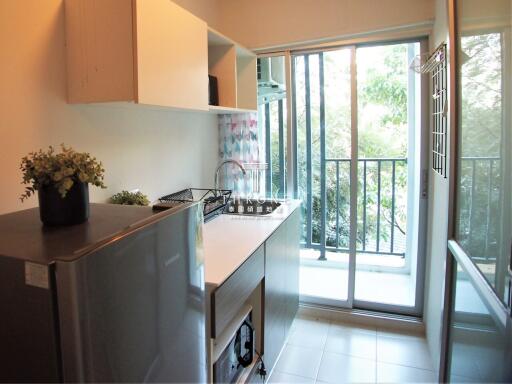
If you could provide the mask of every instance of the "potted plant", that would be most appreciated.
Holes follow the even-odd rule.
[[[131,192],[124,190],[114,195],[110,199],[111,204],[127,205],[131,205],[148,206],[150,202],[147,196],[139,191]]]
[[[22,202],[37,191],[40,211],[40,217],[43,223],[50,226],[79,224],[85,222],[89,216],[89,202],[88,183],[105,189],[103,181],[104,175],[103,165],[88,153],[79,153],[61,144],[61,153],[57,153],[51,145],[47,151],[40,150],[22,158],[20,168],[23,174],[23,183],[28,185],[21,197]]]

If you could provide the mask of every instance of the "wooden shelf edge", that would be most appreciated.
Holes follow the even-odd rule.
[[[107,101],[105,102],[77,103],[67,103],[71,106],[83,107],[106,108],[137,109],[157,111],[181,112],[186,113],[209,113],[209,106],[204,109],[179,107],[169,106],[164,106],[149,104],[139,103],[132,101]]]
[[[180,108],[167,106],[162,106],[138,103],[127,101],[125,102],[113,101],[111,102],[78,103],[67,103],[72,106],[80,107],[121,108],[138,108],[147,110],[192,113],[230,114],[245,113],[257,113],[257,109],[247,109],[218,106],[209,106],[205,109]]]
[[[210,113],[223,114],[228,114],[247,113],[257,113],[257,109],[245,109],[228,107],[218,106],[209,106],[209,111]]]
[[[122,109],[129,108],[138,108],[147,110],[192,113],[230,114],[247,113],[257,113],[257,109],[247,109],[217,106],[208,106],[207,109],[197,109],[181,108],[166,106],[162,106],[138,103],[127,101],[125,102],[114,101],[110,102],[78,103],[69,104],[69,105],[79,107],[122,108]]]

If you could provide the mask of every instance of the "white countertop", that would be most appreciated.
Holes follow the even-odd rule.
[[[254,253],[292,212],[300,206],[300,200],[287,200],[271,214],[263,216],[250,216],[222,214],[204,225],[203,234],[205,269],[205,282],[219,287],[252,253]]]

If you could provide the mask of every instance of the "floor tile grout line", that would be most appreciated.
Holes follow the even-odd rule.
[[[337,355],[354,359],[359,360],[365,360],[371,362],[378,362],[373,358],[365,357],[354,355],[347,353],[340,352],[330,351],[325,350],[325,353],[334,354],[332,355]]]
[[[318,377],[320,369],[325,352],[325,351],[323,348],[321,355],[319,363],[316,370],[315,377],[314,381],[316,382],[318,381]]]
[[[385,364],[390,365],[406,368],[409,368],[416,369],[428,372],[432,372],[436,373],[434,369],[421,368],[416,366],[407,365],[403,364],[390,362],[386,361],[377,361],[377,363]]]
[[[286,342],[286,347],[291,347],[301,349],[305,349],[307,350],[321,352],[319,365],[318,366],[315,373],[315,379],[309,377],[302,374],[292,373],[288,371],[281,371],[277,370],[274,368],[275,371],[280,372],[285,374],[299,377],[307,379],[311,379],[316,380],[316,377],[318,374],[319,369],[322,357],[323,357],[323,349],[315,348],[304,346],[298,345],[294,345],[287,343]],[[276,363],[276,368],[277,366],[277,361]]]
[[[315,378],[315,384],[318,380],[318,377],[320,369],[325,352],[325,348],[327,343],[327,339],[329,336],[329,332],[331,327],[332,321],[330,320],[328,320],[327,326],[327,333],[323,344],[321,357],[316,371]]]
[[[380,330],[386,334],[379,333],[378,327],[373,327],[372,332],[374,332],[375,348],[375,353],[373,361],[375,365],[375,382],[378,383],[378,364],[380,363],[401,368],[408,368],[436,374],[432,368],[413,366],[407,363],[400,363],[384,361],[380,361],[378,351],[379,341],[383,341],[387,339],[393,339],[399,341],[418,343],[424,343],[424,338],[419,335],[399,334],[395,335],[385,330]],[[327,327],[327,330],[322,332],[324,334],[324,338],[321,344],[321,348],[316,350],[320,352],[320,359],[315,371],[314,381],[319,383],[319,374],[322,363],[326,353],[327,343],[330,335],[333,331],[335,326],[338,325],[344,326],[348,329],[355,330],[359,329],[357,325],[347,324],[331,319],[320,319],[312,317],[314,318],[303,319],[321,323],[323,327]],[[345,356],[351,358],[365,359],[372,362],[372,359],[340,352],[333,352],[331,353]],[[317,349],[305,346],[298,345],[296,346],[311,349]]]
[[[396,336],[377,334],[377,337],[380,338],[408,341],[409,342],[422,343],[426,342],[426,339],[421,337],[411,336],[398,335]]]

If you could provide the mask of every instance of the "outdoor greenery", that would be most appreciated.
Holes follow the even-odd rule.
[[[407,81],[408,72],[406,43],[390,46],[358,49],[357,63],[358,67],[359,122],[358,129],[359,139],[358,143],[359,159],[395,158],[400,160],[395,163],[395,199],[394,231],[395,239],[401,235],[404,239],[406,228],[407,165]],[[348,249],[350,208],[351,96],[350,50],[342,49],[323,53],[326,144],[326,159],[339,159],[339,161],[326,161],[326,245]],[[320,193],[321,180],[320,143],[320,93],[319,54],[311,54],[306,57],[309,62],[309,96],[311,119],[312,183],[312,243],[320,243],[321,198]],[[363,161],[358,161],[358,249],[375,247],[377,233],[378,161],[367,161],[365,179]],[[296,111],[299,197],[305,202],[307,197],[306,142],[306,80],[305,65],[306,55],[295,56]],[[380,164],[381,218],[379,239],[383,242],[388,242],[391,236],[392,210],[392,161],[385,161]],[[279,143],[277,101],[270,104],[273,189],[274,194],[278,191],[280,175],[278,149]],[[306,234],[306,204],[303,204],[303,241]],[[366,183],[366,204],[363,198]],[[403,245],[394,252],[403,252]],[[366,219],[363,227],[363,214]],[[337,185],[340,191],[336,195]],[[336,224],[338,218],[338,231]]]
[[[357,249],[375,250],[377,237],[378,161],[366,161],[366,178],[362,159],[402,159],[395,162],[395,209],[392,217],[393,174],[391,161],[382,161],[380,165],[381,219],[379,237],[382,245],[389,246],[392,222],[394,222],[394,235],[401,248],[394,252],[404,252],[407,227],[408,84],[411,72],[408,66],[408,44],[389,45],[357,48],[358,142],[358,166]],[[502,33],[488,33],[463,36],[461,40],[461,114],[458,235],[461,243],[472,256],[484,262],[493,262],[499,253],[502,225],[503,183],[501,149],[503,125],[503,71]],[[347,249],[349,244],[351,125],[351,89],[350,48],[323,52],[326,152],[326,176],[326,245]],[[301,199],[307,202],[306,125],[306,59],[309,67],[309,97],[311,120],[312,190],[312,243],[320,243],[321,198],[320,125],[320,53],[294,56],[294,76],[295,86],[298,170],[298,192]],[[273,101],[270,105],[271,145],[273,195],[280,195],[279,179],[286,174],[279,166],[278,103]],[[306,204],[303,204],[303,241],[306,240]],[[283,126],[286,133],[286,117]],[[366,185],[366,201],[363,193]],[[418,43],[414,47],[417,54]]]
[[[148,206],[150,202],[147,196],[139,191],[135,192],[131,192],[124,190],[114,195],[110,199],[110,203],[114,204],[125,205],[131,205]]]
[[[63,199],[67,194],[75,182],[89,183],[102,188],[106,188],[103,182],[105,170],[103,168],[102,163],[88,153],[79,153],[72,149],[62,144],[60,153],[56,153],[54,148],[51,146],[45,151],[32,152],[27,156],[23,157],[20,166],[23,176],[23,184],[28,185],[20,198],[22,202],[29,197],[42,187],[52,185],[58,190]]]
[[[461,140],[460,145],[461,157],[459,177],[459,200],[458,233],[459,239],[468,254],[483,262],[495,262],[500,252],[502,217],[502,189],[501,150],[503,123],[502,54],[502,34],[498,32],[463,36],[461,40],[461,107]]]

